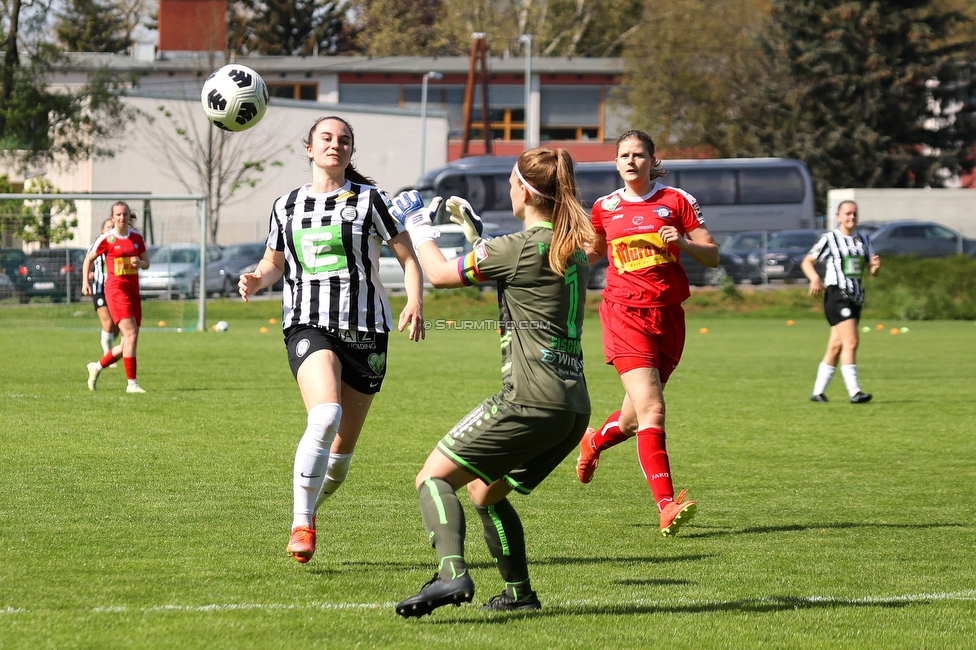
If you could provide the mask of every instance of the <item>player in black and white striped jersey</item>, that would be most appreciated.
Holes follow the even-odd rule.
[[[239,290],[244,300],[285,276],[282,325],[291,368],[299,385],[307,413],[307,427],[297,449],[293,471],[294,518],[287,552],[299,562],[309,562],[315,550],[315,514],[320,503],[338,489],[348,473],[350,461],[374,395],[378,392],[385,376],[388,334],[392,327],[390,306],[378,272],[380,246],[385,240],[403,267],[408,302],[398,318],[398,331],[410,327],[410,340],[425,338],[422,308],[422,273],[409,236],[389,213],[389,197],[353,167],[354,137],[351,126],[342,117],[330,116],[316,120],[304,141],[312,169],[312,181],[274,201],[266,252],[253,273],[240,275]]]
[[[864,299],[863,275],[865,271],[876,274],[881,264],[880,258],[873,253],[869,238],[857,231],[857,204],[852,201],[843,201],[838,207],[836,218],[839,227],[822,235],[800,266],[810,282],[810,295],[814,296],[824,292],[824,309],[831,331],[825,355],[819,366],[811,400],[818,402],[828,401],[824,393],[833,375],[838,361],[852,403],[867,403],[873,396],[860,390],[856,360],[856,354],[859,342],[858,324]],[[824,262],[826,266],[825,276],[822,282],[815,268],[816,262]]]
[[[103,355],[108,353],[113,347],[115,337],[119,334],[119,330],[111,315],[105,298],[104,287],[106,278],[105,261],[105,254],[95,258],[90,276],[93,304],[101,325],[100,338],[100,343],[103,351]],[[101,232],[103,234],[113,229],[114,225],[111,217],[103,222]],[[88,251],[92,251],[98,242],[97,238]]]

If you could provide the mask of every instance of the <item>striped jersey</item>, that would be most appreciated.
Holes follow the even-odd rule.
[[[312,193],[308,184],[276,199],[272,210],[267,247],[285,254],[282,328],[286,329],[298,324],[356,331],[387,332],[392,329],[392,320],[386,292],[380,280],[378,267],[381,243],[401,233],[400,227],[389,212],[390,200],[383,191],[374,186],[354,184],[348,181],[338,190],[324,194]]]
[[[864,302],[863,275],[868,268],[873,251],[868,237],[856,231],[850,236],[843,234],[838,228],[823,234],[808,254],[826,264],[824,286],[836,286],[843,291],[846,297],[859,305]]]
[[[93,295],[104,294],[104,287],[106,276],[106,267],[105,269],[106,258],[105,253],[95,258],[92,264],[91,269],[93,273],[93,279],[91,285],[91,290]],[[97,240],[88,248],[89,252],[93,251],[99,242]]]

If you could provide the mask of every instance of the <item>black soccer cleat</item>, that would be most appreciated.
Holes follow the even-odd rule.
[[[859,391],[849,399],[852,404],[857,404],[870,402],[873,396],[872,394],[868,394],[861,391]]]
[[[514,611],[537,610],[541,609],[541,604],[534,590],[528,596],[516,600],[512,598],[505,592],[492,597],[488,603],[480,607],[479,610],[486,611]]]
[[[433,578],[424,585],[419,593],[402,601],[396,605],[396,613],[403,617],[420,617],[431,612],[438,607],[452,604],[458,606],[464,602],[471,602],[475,589],[475,584],[467,571],[462,575],[450,580],[442,580],[436,572]]]
[[[828,398],[824,394],[820,393],[822,394],[817,394],[811,395],[810,400],[813,402],[829,402]]]

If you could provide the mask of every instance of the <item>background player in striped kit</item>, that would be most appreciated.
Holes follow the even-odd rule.
[[[425,337],[422,309],[422,274],[408,236],[388,212],[389,198],[353,167],[354,137],[350,124],[336,115],[317,119],[304,141],[312,170],[312,181],[274,201],[266,252],[253,273],[240,275],[239,290],[244,300],[285,276],[282,323],[290,366],[299,386],[307,413],[307,427],[297,447],[293,471],[293,523],[287,552],[300,563],[309,562],[316,548],[315,514],[320,503],[337,490],[347,476],[349,465],[372,401],[385,376],[388,333],[392,327],[390,308],[378,271],[379,248],[385,239],[403,267],[408,300],[398,319],[399,332],[409,325],[411,341]]]
[[[610,262],[600,312],[606,361],[617,370],[626,393],[620,410],[610,415],[599,430],[588,429],[581,442],[576,474],[584,484],[591,480],[601,452],[636,435],[638,459],[657,506],[662,535],[675,535],[681,525],[695,516],[696,502],[684,500],[685,490],[675,498],[669,459],[666,449],[664,386],[681,359],[685,338],[685,319],[681,303],[690,296],[689,282],[678,257],[683,251],[704,266],[715,267],[719,264],[718,248],[706,226],[696,199],[682,190],[658,183],[654,180],[667,173],[660,166],[652,139],[643,131],[634,130],[624,133],[616,143],[616,166],[625,186],[594,203],[591,218],[598,239],[588,254],[591,263],[609,254]]]
[[[461,225],[475,249],[458,260],[447,261],[432,240],[436,235],[429,216],[437,210],[434,201],[426,210],[418,192],[405,192],[396,198],[394,212],[408,228],[427,276],[436,287],[457,287],[497,280],[502,354],[502,390],[475,408],[441,439],[415,479],[424,525],[438,556],[438,571],[419,593],[397,604],[396,612],[403,617],[422,616],[441,606],[471,601],[475,588],[464,560],[465,516],[456,491],[465,485],[483,525],[484,537],[507,588],[481,609],[494,610],[533,610],[542,607],[529,581],[524,534],[521,520],[507,496],[512,490],[529,495],[577,445],[589,420],[590,404],[583,371],[581,339],[589,267],[584,250],[594,238],[585,209],[577,202],[573,160],[566,150],[532,149],[521,154],[510,176],[510,194],[514,215],[525,222],[527,230],[486,241],[480,239],[480,221],[465,200],[451,197],[446,204],[453,220]]]
[[[103,253],[93,261],[89,277],[95,311],[101,323],[100,342],[103,351],[103,355],[108,353],[114,346],[114,337],[119,334],[119,330],[110,313],[104,293],[104,287],[106,276],[105,257]],[[103,222],[101,233],[106,233],[113,228],[113,222],[111,217]],[[88,250],[93,250],[97,243],[97,239]]]
[[[836,218],[839,227],[822,235],[800,266],[810,282],[809,295],[814,296],[824,293],[824,309],[831,331],[824,357],[819,365],[811,400],[817,402],[828,402],[825,392],[839,360],[851,403],[867,403],[873,396],[860,390],[855,354],[859,344],[858,324],[864,299],[863,276],[865,268],[874,276],[882,264],[879,256],[874,254],[868,237],[857,232],[857,204],[852,201],[843,201],[838,207]],[[816,262],[824,262],[827,267],[823,282],[815,269]]]

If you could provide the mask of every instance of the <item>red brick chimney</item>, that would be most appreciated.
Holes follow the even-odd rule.
[[[160,0],[158,17],[159,51],[169,51],[221,52],[225,49],[226,0]]]

